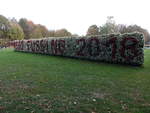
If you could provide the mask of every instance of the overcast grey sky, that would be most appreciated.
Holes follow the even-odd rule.
[[[119,24],[120,23],[129,25],[130,24],[135,24],[139,25],[144,28],[148,29],[150,32],[150,15],[149,13],[150,9],[150,5],[149,0],[0,0],[0,14],[1,14],[7,17],[14,17],[18,20],[23,17],[27,18],[27,19],[31,20],[37,24],[41,24],[45,25],[48,29],[52,30],[64,28],[67,28],[70,32],[79,34],[80,35],[84,35],[90,25],[95,24],[99,26],[105,23],[107,15],[108,16],[114,16],[115,21]]]

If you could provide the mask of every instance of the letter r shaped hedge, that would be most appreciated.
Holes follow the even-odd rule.
[[[143,51],[144,41],[143,34],[137,33],[132,33],[128,34],[113,34],[97,36],[83,37],[71,37],[55,38],[57,37],[40,39],[20,40],[17,40],[10,43],[15,47],[15,51],[26,52],[34,53],[38,53],[52,55],[56,55],[76,58],[93,60],[114,63],[120,63],[134,65],[142,65],[144,62],[144,49]]]

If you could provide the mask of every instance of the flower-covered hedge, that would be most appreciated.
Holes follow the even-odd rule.
[[[100,61],[102,61],[114,63],[121,63],[135,65],[142,65],[144,61],[144,56],[143,47],[144,45],[143,34],[137,33],[133,33],[129,34],[115,34],[96,36],[86,37],[82,37],[58,38],[53,37],[55,38],[36,39],[15,41],[10,45],[14,45],[16,51],[28,52],[35,53],[39,53],[53,55],[57,55],[85,59]]]

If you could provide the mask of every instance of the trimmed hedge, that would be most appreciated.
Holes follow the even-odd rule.
[[[39,53],[53,55],[57,55],[71,57],[85,59],[100,61],[102,61],[114,63],[119,63],[135,65],[142,65],[144,62],[144,50],[143,52],[144,41],[143,34],[137,33],[132,33],[128,34],[115,34],[96,36],[86,37],[82,37],[58,38],[52,38],[38,39],[14,41],[12,45],[14,45],[15,49],[15,51],[29,52],[34,53]]]

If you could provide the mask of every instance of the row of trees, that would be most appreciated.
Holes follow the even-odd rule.
[[[36,38],[51,37],[56,37],[73,36],[79,36],[77,35],[72,35],[67,29],[53,30],[48,30],[44,25],[38,24],[33,24],[35,23],[24,18],[21,18],[18,22],[15,18],[9,19],[8,19],[2,15],[0,15],[0,40],[15,40]],[[145,29],[137,25],[131,25],[127,26],[123,24],[116,24],[112,16],[109,16],[107,19],[106,23],[103,25],[98,27],[97,25],[92,25],[88,28],[86,36],[94,35],[98,35],[114,33],[122,33],[139,32],[143,33],[145,38],[145,42],[149,42],[150,40],[150,36],[149,32]]]
[[[145,38],[145,43],[149,42],[150,40],[150,36],[149,32],[145,29],[137,25],[129,25],[129,26],[122,24],[116,24],[115,21],[114,21],[112,16],[108,16],[110,17],[107,17],[107,20],[105,24],[99,27],[96,25],[92,25],[88,28],[86,36],[87,34],[87,36],[94,35],[99,35],[106,34],[115,33],[119,33],[123,34],[123,33],[138,32],[143,33]]]
[[[15,18],[9,19],[8,19],[2,15],[0,15],[0,39],[4,39],[15,40],[36,38],[51,37],[58,37],[71,36],[72,34],[66,29],[61,29],[54,31],[56,30],[51,30],[51,31],[49,30],[44,26],[40,24],[35,24],[31,21],[28,20],[24,18],[21,18],[18,22]]]
[[[20,19],[18,23],[19,23],[19,24],[22,28],[24,32],[25,36],[25,39],[35,38],[50,37],[58,37],[71,36],[72,34],[68,31],[65,29],[55,30],[57,31],[53,30],[49,31],[51,30],[49,30],[44,26],[40,24],[35,24],[31,21],[26,20],[28,19],[23,18],[21,19]]]

